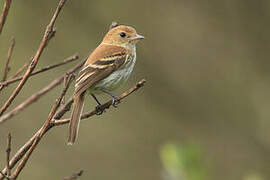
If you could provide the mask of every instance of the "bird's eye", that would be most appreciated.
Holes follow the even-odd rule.
[[[120,36],[124,38],[126,35],[126,33],[122,32],[121,31]]]

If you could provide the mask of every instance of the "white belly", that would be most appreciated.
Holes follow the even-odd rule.
[[[126,63],[119,69],[115,71],[110,75],[96,84],[94,87],[94,91],[98,90],[101,88],[107,89],[107,90],[111,91],[117,88],[122,84],[126,82],[130,75],[133,70],[136,60],[136,52],[133,58],[130,55],[130,58],[128,58]]]

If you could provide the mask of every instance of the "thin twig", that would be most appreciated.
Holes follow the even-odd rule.
[[[4,75],[3,76],[2,81],[5,81],[7,77],[7,75],[10,69],[9,64],[12,53],[15,45],[15,38],[13,37],[11,41],[11,43],[10,47],[8,51],[8,54],[5,67],[4,71]]]
[[[11,170],[9,164],[10,159],[11,145],[11,134],[9,133],[7,138],[7,142],[6,157],[6,163],[7,171],[7,175],[9,178],[11,174]]]
[[[62,62],[58,63],[57,63],[53,65],[46,66],[30,74],[30,77],[37,74],[47,71],[60,66],[74,61],[75,60],[76,60],[80,57],[76,54],[74,55],[69,57],[63,60]],[[21,77],[10,78],[6,81],[0,83],[0,88],[6,87],[7,86],[12,83],[16,82],[22,79],[23,77],[24,76],[19,76]]]
[[[20,148],[12,158],[10,161],[10,167],[11,169],[16,165],[18,161],[22,159],[24,155],[25,155],[32,145],[34,143],[35,139],[40,132],[41,131],[41,127],[24,145]],[[3,173],[5,174],[7,171],[7,167],[6,167],[2,170],[2,174]],[[0,175],[0,180],[2,180],[6,177]]]
[[[34,141],[30,148],[23,157],[22,161],[20,163],[11,177],[12,180],[18,179],[17,178],[18,176],[22,170],[25,166],[27,162],[33,151],[37,145],[40,140],[40,138],[36,137],[34,140]]]
[[[29,67],[29,63],[30,64],[32,59],[30,60],[28,60],[23,66],[18,69],[16,73],[9,78],[10,79],[14,79],[14,78],[19,76],[25,69],[28,65]]]
[[[28,157],[29,154],[36,145],[37,142],[36,137],[39,137],[41,131],[45,132],[43,134],[43,135],[48,132],[51,128],[69,123],[69,120],[71,119],[55,120],[55,118],[53,119],[52,119],[50,124],[44,131],[42,126],[21,148],[20,148],[12,158],[10,161],[10,167],[11,169],[16,165],[18,161],[25,157]],[[140,81],[134,86],[123,93],[118,97],[118,100],[122,100],[123,99],[142,87],[145,83],[146,82],[144,79]],[[67,104],[71,105],[73,101],[72,102],[72,97],[66,104],[66,105],[57,112],[54,116],[56,117],[58,113],[62,115],[58,117],[60,118],[67,112],[65,108],[67,106],[69,106]],[[97,113],[95,110],[93,112],[87,113],[82,116],[82,118],[86,118],[92,116]],[[106,103],[102,105],[102,108],[108,108],[111,106],[112,102],[111,100]],[[2,171],[2,173],[6,173],[7,169],[6,166]],[[0,175],[0,180],[4,180],[2,179],[6,176]]]
[[[64,104],[56,114],[54,118],[56,120],[61,119],[61,118],[64,114],[70,110],[72,103],[73,105],[74,97],[72,97],[68,100],[69,101],[65,103],[65,106]]]
[[[50,112],[47,120],[46,120],[38,134],[35,137],[35,139],[33,143],[29,149],[23,157],[21,161],[16,169],[12,175],[11,178],[15,180],[18,176],[22,170],[25,166],[31,155],[34,150],[43,136],[47,131],[49,128],[50,130],[50,125],[51,121],[55,114],[57,110],[60,105],[62,100],[66,93],[68,88],[69,88],[71,81],[74,79],[72,75],[71,76],[70,74],[66,76],[69,76],[68,81],[65,87],[64,87],[60,96],[56,101]]]
[[[75,180],[79,177],[82,176],[83,172],[83,170],[78,171],[80,172],[74,173],[70,176],[64,178],[63,180]]]
[[[60,1],[51,20],[46,29],[43,37],[39,47],[27,70],[19,84],[13,92],[9,98],[1,108],[0,111],[0,116],[4,113],[11,104],[15,98],[21,90],[35,68],[37,64],[42,53],[50,39],[54,36],[55,32],[54,28],[55,22],[60,12],[66,1],[67,0],[60,0]]]
[[[0,35],[2,31],[4,25],[9,11],[10,5],[12,1],[13,0],[6,0],[4,4],[3,10],[0,18]]]
[[[118,96],[117,100],[119,100],[119,101],[123,99],[131,94],[135,91],[136,91],[144,85],[146,81],[147,80],[143,79],[142,80],[136,83],[136,85],[126,91],[119,96]],[[68,119],[62,119],[60,120],[54,119],[53,124],[57,126],[69,123],[70,119],[71,118],[66,118]],[[98,112],[96,109],[92,111],[81,115],[81,119],[85,119],[90,117],[98,113]],[[102,111],[109,108],[112,104],[112,100],[109,101],[101,105],[99,110]],[[63,111],[65,110],[63,107]],[[59,111],[56,115],[59,113],[60,113]]]
[[[71,82],[74,78],[74,75],[67,74],[68,78],[66,79],[68,79],[66,84],[62,91],[61,95],[60,96],[56,101],[56,102],[51,111],[49,114],[49,116],[47,120],[44,124],[44,127],[42,129],[40,134],[42,135],[45,134],[46,129],[50,126],[51,122],[51,121],[56,113],[62,101],[62,100],[64,97],[66,93],[68,88],[69,88]]]
[[[2,177],[8,179],[9,180],[10,178],[2,172],[0,170],[0,175],[2,175]]]
[[[42,96],[51,90],[58,85],[63,81],[66,74],[70,74],[74,72],[80,68],[84,63],[84,61],[79,63],[74,67],[73,67],[66,72],[62,75],[53,81],[48,85],[36,93],[31,96],[19,105],[9,112],[0,117],[0,124],[4,122],[20,112],[31,104],[35,102]]]

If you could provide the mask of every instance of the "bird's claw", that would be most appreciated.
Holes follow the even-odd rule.
[[[101,105],[98,105],[95,107],[96,111],[96,115],[100,115],[106,112],[106,110],[105,109],[101,109]]]
[[[116,98],[113,98],[112,101],[112,106],[116,108],[117,108],[117,107],[120,102],[121,101]]]

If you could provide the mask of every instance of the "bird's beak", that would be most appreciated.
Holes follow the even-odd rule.
[[[144,39],[144,36],[137,34],[136,35],[136,36],[131,39],[134,40],[140,40]]]

